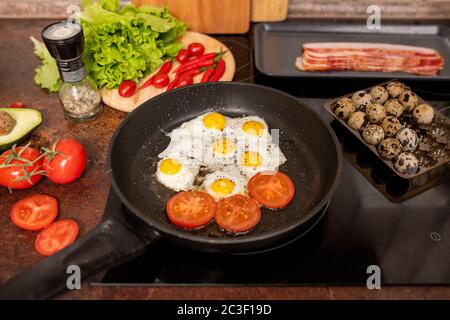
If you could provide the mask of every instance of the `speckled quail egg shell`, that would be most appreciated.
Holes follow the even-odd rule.
[[[355,92],[352,96],[352,101],[354,102],[357,109],[357,110],[361,111],[365,111],[366,107],[370,105],[370,103],[371,105],[373,100],[371,95],[365,91],[363,90],[362,90]]]
[[[370,91],[370,95],[372,96],[373,102],[378,104],[382,104],[387,101],[388,97],[389,99],[389,94],[385,88],[381,86],[374,86]]]
[[[402,150],[401,145],[398,139],[392,138],[387,138],[380,142],[378,146],[378,152],[382,158],[389,160],[390,160],[396,157]]]
[[[434,109],[430,106],[426,104],[421,104],[417,106],[413,110],[412,114],[416,122],[422,124],[429,124],[433,121],[434,113]]]
[[[399,117],[403,114],[404,109],[405,109],[402,103],[397,99],[389,99],[384,105],[387,115],[391,115],[398,118]]]
[[[411,153],[407,152],[403,152],[398,155],[394,160],[394,168],[399,172],[405,175],[411,176],[417,173],[419,166],[419,164],[417,158]]]
[[[384,133],[383,129],[379,126],[377,125],[371,124],[364,129],[362,133],[363,139],[369,144],[374,145],[378,145],[384,138]]]
[[[417,134],[412,129],[408,128],[404,128],[397,133],[396,137],[400,142],[402,146],[402,150],[406,152],[414,152],[414,151],[417,147],[419,140]]]
[[[386,137],[394,137],[401,128],[401,125],[399,121],[396,117],[392,116],[387,116],[381,123],[380,125],[383,129],[385,133]]]
[[[346,119],[354,112],[356,111],[356,107],[354,103],[350,98],[345,97],[340,99],[335,103],[334,112],[337,116],[341,118]]]
[[[366,112],[367,118],[371,123],[376,124],[381,122],[386,116],[386,112],[384,106],[380,104],[376,103],[372,104],[366,108]]]
[[[347,123],[353,129],[359,131],[363,130],[367,122],[365,113],[361,111],[356,111],[350,116]]]
[[[394,82],[390,82],[386,87],[387,90],[390,96],[394,98],[398,97],[403,91],[404,89],[404,85],[401,83],[397,81],[392,81]]]
[[[398,97],[399,101],[402,103],[405,108],[407,112],[411,112],[419,103],[417,96],[410,90],[408,89],[409,90],[404,90]]]

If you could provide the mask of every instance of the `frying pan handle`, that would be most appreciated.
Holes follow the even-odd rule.
[[[141,253],[152,243],[161,238],[157,232],[147,232],[139,228],[134,228],[126,223],[114,217],[103,222],[88,234],[77,241],[71,246],[44,260],[16,276],[0,287],[0,299],[48,299],[63,291],[68,290],[68,283],[76,283],[73,277],[69,281],[70,276],[75,275],[77,267],[67,268],[74,265],[79,267],[80,280],[84,280],[102,270],[118,264]]]

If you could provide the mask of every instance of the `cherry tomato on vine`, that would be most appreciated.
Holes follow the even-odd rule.
[[[29,188],[34,185],[42,179],[42,158],[40,158],[40,152],[34,148],[28,147],[13,147],[13,149],[5,151],[0,157],[0,185],[13,189],[22,189]]]

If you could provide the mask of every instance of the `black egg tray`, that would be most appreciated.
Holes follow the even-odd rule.
[[[446,164],[436,167],[412,178],[406,179],[400,177],[389,168],[385,162],[371,152],[367,152],[366,145],[358,139],[341,124],[341,122],[334,120],[331,124],[341,144],[343,156],[352,165],[381,193],[390,201],[396,203],[400,203],[416,196],[446,181],[450,182],[450,161]]]
[[[377,147],[366,143],[359,132],[349,127],[345,119],[340,118],[333,112],[333,108],[336,102],[344,97],[351,98],[354,93],[353,92],[334,99],[324,104],[324,108],[339,122],[351,133],[369,150],[381,161],[399,177],[405,179],[413,179],[419,177],[419,180],[425,180],[423,174],[429,173],[430,171],[437,172],[441,171],[437,168],[447,164],[450,160],[450,150],[447,151],[446,156],[439,158],[434,164],[427,166],[419,165],[418,171],[413,175],[406,175],[399,172],[395,169],[391,160],[384,159],[378,154]],[[450,119],[441,113],[434,107],[434,118],[432,124],[426,125],[418,124],[414,122],[415,129],[426,130],[430,128],[438,122],[447,126],[450,126]],[[432,146],[421,140],[417,149],[423,150],[431,150]],[[430,104],[416,94],[420,104]],[[391,82],[399,80],[392,80],[385,82],[378,85],[384,87]],[[373,86],[362,90],[369,91],[373,88]],[[426,154],[426,151],[421,151],[421,152]],[[449,145],[448,150],[450,147],[450,141]]]

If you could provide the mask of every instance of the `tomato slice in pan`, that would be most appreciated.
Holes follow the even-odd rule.
[[[57,200],[53,197],[46,195],[34,195],[25,198],[17,202],[12,206],[11,213],[11,220],[17,226],[27,230],[39,230],[44,228],[51,224],[57,216],[58,208]]]
[[[258,203],[267,208],[276,209],[282,208],[288,205],[294,197],[295,193],[295,187],[289,176],[281,172],[262,172],[252,177],[248,183],[248,188],[250,196],[255,199]]]
[[[240,195],[236,195],[220,200],[217,204],[217,209],[215,218],[216,222],[221,228],[234,233],[240,233],[248,231],[255,227],[261,219],[261,212],[258,203],[250,197]]]
[[[180,192],[171,197],[167,203],[166,208],[167,215],[173,224],[179,227],[187,229],[191,229],[200,227],[210,222],[214,217],[216,209],[216,205],[214,199],[209,195],[207,193],[195,191],[183,191],[185,192]]]
[[[53,223],[46,228],[41,231],[38,235],[35,242],[35,248],[40,255],[48,256],[52,255],[68,246],[74,242],[78,234],[78,226],[76,222],[70,219],[66,219],[64,220],[60,220]]]

